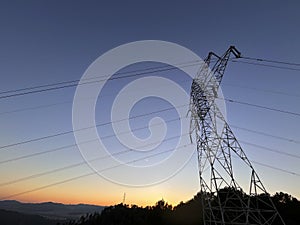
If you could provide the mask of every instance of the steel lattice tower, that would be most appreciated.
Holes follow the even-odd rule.
[[[203,210],[204,225],[221,225],[262,224],[266,225],[275,224],[285,224],[275,207],[270,197],[242,148],[233,133],[220,110],[215,102],[220,84],[231,53],[238,59],[241,53],[232,45],[222,57],[210,52],[192,83],[190,103],[191,121],[191,134],[195,133],[196,137],[199,168],[200,182]],[[248,192],[244,192],[237,179],[234,173],[233,160],[239,160],[249,171],[249,183]],[[214,65],[209,69],[212,57],[216,58]]]

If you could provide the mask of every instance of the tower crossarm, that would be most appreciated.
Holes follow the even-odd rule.
[[[194,132],[197,127],[199,123],[198,118],[205,118],[206,115],[218,94],[218,90],[224,74],[225,70],[227,64],[231,54],[232,54],[237,58],[241,57],[241,53],[237,50],[235,46],[230,46],[226,52],[220,57],[215,52],[209,52],[208,56],[205,59],[203,65],[202,65],[192,83],[190,98],[190,107],[189,112],[191,113],[190,134]],[[215,59],[216,61],[210,70],[210,64]]]

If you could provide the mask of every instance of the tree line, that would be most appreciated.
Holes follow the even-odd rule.
[[[99,213],[95,213],[82,216],[79,220],[75,221],[76,220],[69,221],[58,225],[199,225],[203,224],[202,194],[198,193],[194,198],[184,203],[182,202],[174,207],[163,200],[158,201],[154,206],[140,207],[136,205],[132,205],[120,204],[107,207]],[[297,199],[286,193],[281,192],[271,196],[262,195],[259,197],[263,198],[267,197],[271,199],[279,212],[281,216],[287,225],[300,225],[300,203]],[[239,193],[244,198],[249,198],[249,196],[241,192]],[[227,189],[225,193],[229,193]],[[233,192],[237,190],[229,190]],[[274,225],[278,224],[275,221]]]

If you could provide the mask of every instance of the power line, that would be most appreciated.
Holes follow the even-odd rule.
[[[0,99],[21,96],[29,94],[38,93],[72,87],[79,85],[89,84],[97,82],[102,82],[108,79],[103,79],[82,83],[78,83],[81,81],[77,79],[76,80],[72,80],[59,82],[48,84],[41,85],[28,87],[0,92]],[[176,70],[180,68],[192,66],[199,65],[200,61],[189,61],[187,62],[180,63],[177,65],[192,63],[191,65],[187,65],[175,67],[166,66],[154,67],[145,69],[141,69],[132,71],[115,73],[117,74],[121,74],[136,73],[123,76],[109,78],[108,80],[113,80],[127,78],[151,73],[167,71],[172,70]],[[283,69],[293,70],[300,71],[300,69],[287,67],[273,66],[275,65],[256,63],[247,62],[231,59],[230,60],[231,62],[235,62],[249,64],[254,65],[271,67]],[[296,63],[291,63],[279,61],[272,60],[262,59],[247,57],[240,57],[243,59],[253,60],[258,61],[262,61],[283,64],[288,65],[299,66],[300,64]],[[107,77],[110,75],[106,75],[102,76],[97,76],[101,78],[103,77]],[[93,77],[95,78],[85,79],[86,80],[90,80],[98,77]],[[157,69],[159,70],[148,71],[152,69]],[[145,72],[137,73],[140,71],[144,71]],[[63,85],[58,87],[57,85]],[[20,93],[14,93],[16,92],[22,92]],[[41,90],[40,88],[45,88]],[[40,90],[34,90],[38,89]]]
[[[43,87],[47,87],[56,85],[72,83],[77,82],[79,82],[79,80],[69,80],[71,81],[66,81],[43,85],[24,88],[0,92],[0,94],[6,93],[17,92],[25,90],[30,90],[39,88]],[[53,106],[68,103],[73,101],[66,101],[64,102],[51,104],[33,107],[31,107],[23,109],[18,109],[10,111],[0,112],[0,115],[14,112],[18,112],[28,110],[36,109]],[[13,95],[19,96],[20,95],[46,91],[51,90],[59,89],[67,87],[71,87],[78,85],[76,84],[71,84],[71,86],[70,85],[57,87],[53,87],[43,90],[34,90],[33,92],[19,93]],[[246,88],[256,90],[267,92],[292,96],[300,97],[299,95],[293,95],[286,93],[276,91],[264,90],[259,89],[255,88],[246,87]],[[145,69],[119,73],[117,74],[125,74],[140,71],[146,71],[150,69],[165,68],[167,67],[151,67],[153,68],[149,68]],[[100,82],[102,80],[97,80],[99,81],[95,81],[86,83],[81,83],[84,84],[92,83],[96,82]],[[156,71],[151,71],[146,72],[146,73],[157,72],[161,71],[162,70],[158,70]],[[14,97],[9,95],[10,96],[1,96],[0,97],[6,98],[7,97]],[[275,61],[273,62],[283,63],[287,64],[288,63],[284,62]],[[168,68],[165,70],[177,69],[179,68]],[[123,77],[117,77],[113,79],[125,78],[125,76]],[[240,86],[227,84],[229,86],[235,86],[239,87]],[[139,74],[133,74],[132,76],[141,75]],[[264,59],[259,59],[260,62]],[[242,57],[245,58],[250,58],[248,57]],[[269,60],[263,60],[266,61],[271,61]],[[230,60],[234,62],[236,61],[232,60]],[[190,65],[185,65],[188,66],[192,66]],[[235,62],[239,62],[241,61],[237,61]],[[96,79],[94,78],[90,78],[92,79]],[[245,88],[244,86],[241,88]],[[85,80],[91,80],[87,79]],[[197,64],[192,64],[195,65]],[[77,84],[80,85],[82,84]]]
[[[283,169],[278,167],[274,167],[274,166],[259,162],[258,161],[250,160],[252,163],[266,167],[272,169],[280,171],[286,173],[297,176],[300,176],[300,174],[289,170]]]
[[[0,186],[1,186],[25,180],[34,178],[51,173],[57,172],[62,170],[67,169],[78,166],[79,165],[85,164],[85,162],[82,162],[82,163],[70,165],[65,167],[60,168],[33,175],[26,177],[0,184]],[[0,161],[0,164],[3,163],[14,161],[21,159],[32,157],[38,155],[45,154],[51,152],[53,152],[67,148],[74,147],[78,147],[76,146],[78,145],[74,144],[73,145],[69,145],[58,148],[52,149],[42,152],[40,152],[23,156],[15,158],[2,161]],[[282,151],[276,150],[263,146],[248,142],[244,141],[239,141],[242,143],[249,145],[269,151],[288,156],[296,158],[300,158],[300,156],[292,154],[287,153]],[[270,136],[274,138],[281,139],[288,141],[293,141],[296,143],[298,143],[294,140],[285,138],[278,136],[276,136],[261,132],[252,130],[246,128],[242,128],[237,126],[231,125],[233,127],[251,132],[257,133],[257,134]],[[145,127],[140,127],[129,132],[123,132],[116,135],[119,135],[120,135],[143,129],[148,128],[148,126],[143,126]],[[110,135],[102,137],[102,139],[113,137],[115,136],[115,134],[111,135]],[[175,138],[180,137],[181,136],[176,136],[164,140],[164,142]],[[123,151],[115,153],[116,155],[121,154],[128,152],[128,149],[127,151]],[[172,122],[180,119],[178,118],[174,119],[173,119],[163,122]],[[87,143],[90,142],[97,140],[97,139],[93,140],[90,140],[81,144]],[[158,123],[161,124],[162,122]],[[157,125],[159,124],[154,124]],[[155,143],[150,143],[153,144]]]
[[[44,151],[30,154],[22,156],[9,159],[0,161],[0,164],[2,164],[10,162],[33,157],[45,154],[51,153],[73,147],[77,147],[78,145],[79,144],[75,143],[74,144],[62,146],[57,148],[51,149]],[[144,126],[125,132],[121,132],[117,134],[107,135],[100,138],[102,139],[106,139],[117,136],[130,133],[134,131],[143,130],[149,128],[148,126]],[[180,120],[180,117],[178,118],[168,120],[155,124],[151,125],[153,126],[156,126],[160,124],[172,122],[179,120]],[[81,144],[84,144],[97,141],[99,139],[93,139],[83,142],[79,143]]]
[[[220,99],[222,99],[226,101],[231,103],[235,103],[243,105],[245,105],[257,108],[266,109],[266,110],[278,112],[287,114],[295,116],[300,116],[300,113],[290,111],[286,110],[279,109],[271,107],[264,106],[251,103],[241,101],[225,98],[221,98],[217,97]]]
[[[22,96],[30,94],[39,93],[43,92],[56,90],[66,88],[74,87],[76,86],[89,84],[101,82],[109,81],[127,78],[139,76],[152,73],[168,71],[173,70],[178,70],[178,68],[182,68],[187,67],[194,66],[199,64],[199,61],[197,64],[185,65],[186,66],[176,67],[169,67],[164,69],[160,69],[156,70],[137,73],[116,77],[111,77],[108,79],[102,79],[94,81],[84,82],[80,83],[79,80],[65,81],[51,84],[47,84],[38,86],[31,87],[19,89],[7,91],[0,93],[0,95],[4,93],[7,94],[5,95],[0,96],[0,99],[4,99],[13,97]],[[14,92],[18,92],[20,90],[25,90],[25,92],[18,93],[14,93]],[[47,87],[43,89],[33,90],[38,88],[41,87]],[[67,85],[64,85],[56,87],[56,85],[62,84],[66,84]],[[74,84],[71,84],[75,82],[78,82]],[[14,94],[10,94],[11,92]],[[94,79],[96,78],[91,78]]]
[[[298,176],[300,176],[300,173],[295,172],[288,170],[277,167],[267,164],[263,163],[253,160],[249,160],[251,163],[259,165],[275,170],[279,171],[293,175]],[[236,158],[240,158],[238,156],[234,155],[232,155],[232,157]]]
[[[158,71],[152,71],[150,70],[161,69],[176,69],[181,68],[180,65],[182,65],[182,67],[198,65],[201,62],[197,60],[195,61],[190,61],[179,63],[176,65],[179,67],[172,67],[171,65],[163,66],[151,67],[144,69],[140,69],[123,72],[116,72],[115,75],[119,75],[128,74],[139,72],[145,72],[149,73],[156,72]],[[77,83],[81,80],[78,79],[74,79],[76,80],[70,80],[58,82],[54,82],[54,83],[40,85],[27,87],[23,88],[16,89],[0,92],[0,95],[5,94],[23,91],[33,90],[35,89],[49,87],[60,85],[75,83],[79,84]],[[100,76],[96,76],[91,78],[82,79],[81,81],[93,80],[94,79],[99,78],[110,77],[110,75],[104,75]],[[119,78],[123,78],[121,77],[116,77],[116,79]],[[186,64],[188,65],[183,65]],[[98,81],[93,81],[96,82]]]
[[[1,198],[0,200],[2,200],[9,199],[9,198],[18,196],[29,193],[44,189],[61,184],[65,183],[82,178],[90,176],[96,174],[95,170],[94,172],[86,173],[82,175],[73,177],[68,179],[63,180],[58,182],[53,183],[36,188],[21,192],[6,196]],[[98,171],[101,172],[103,171]]]
[[[278,168],[265,164],[263,165],[266,166],[275,169],[280,170],[284,172],[290,173],[294,175],[300,176],[299,174],[291,172],[291,171],[284,170],[280,168]],[[266,107],[258,105],[247,103],[246,103],[247,105],[256,107],[260,108],[264,108],[270,110],[275,110],[272,108]],[[299,113],[297,113],[286,111],[276,109],[275,111],[281,112],[282,113],[286,113],[294,115],[300,115]],[[233,100],[229,99],[228,101],[241,104],[245,104],[245,102],[240,102]],[[253,161],[253,162],[258,164],[262,165],[264,164],[257,162]],[[72,180],[75,178],[71,178],[67,180],[67,182]],[[63,181],[61,182],[57,182],[57,184],[59,184],[63,182]],[[81,175],[80,178],[86,175]],[[135,161],[139,161],[139,159],[137,160],[133,160]],[[49,187],[49,185],[45,186],[48,187]],[[24,194],[24,193],[25,192],[21,193]],[[145,157],[148,158],[150,157]],[[104,169],[105,170],[108,168]],[[52,186],[51,183],[50,185]],[[61,88],[60,86],[59,88]],[[227,100],[226,98],[225,100]],[[128,163],[130,163],[129,161]],[[44,189],[43,187],[42,189]],[[37,190],[36,188],[35,190]],[[13,197],[12,195],[11,197]]]
[[[54,134],[36,138],[23,141],[6,145],[2,146],[0,146],[0,150],[3,149],[11,147],[28,143],[42,140],[59,136],[68,134],[82,130],[94,128],[95,127],[88,127],[84,128],[81,128],[83,129],[72,131],[74,130],[62,132]],[[295,116],[300,116],[300,113],[284,110],[279,109],[260,105],[250,103],[226,98],[218,98],[228,102],[233,103],[250,106],[252,107],[259,108],[272,111],[283,113]],[[119,121],[116,121],[103,123],[96,125],[97,127],[102,126],[108,125],[114,122],[120,122],[128,119],[132,119],[144,116],[153,114],[154,113],[166,111],[173,109],[173,107],[169,107],[171,108],[167,108],[160,110],[156,111],[152,111],[152,112],[139,115],[128,118],[125,118]],[[189,105],[187,104],[181,106],[177,106],[177,107],[181,107]]]
[[[27,180],[39,177],[53,173],[58,172],[65,170],[83,165],[86,165],[86,161],[82,161],[82,162],[77,163],[54,169],[39,173],[24,177],[6,182],[2,183],[0,183],[0,186],[4,186],[16,183]],[[97,161],[103,159],[109,158],[112,156],[116,156],[128,153],[134,151],[134,149],[127,149],[117,152],[109,154],[111,155],[107,155],[100,157],[95,158],[91,160],[90,161],[90,162]],[[184,135],[179,135],[173,136],[162,141],[163,142],[169,141],[174,139],[177,138],[188,135],[189,134],[182,134]],[[161,143],[161,142],[156,141],[158,142],[149,143],[140,147],[145,147],[150,146],[154,144]]]
[[[44,189],[54,186],[55,186],[72,181],[82,178],[90,176],[96,174],[95,170],[92,172],[87,173],[77,176],[67,179],[49,184],[25,191],[6,196],[1,198],[0,200],[8,199],[14,197],[26,194]],[[252,160],[250,160],[252,163],[276,170],[293,175],[298,176],[300,176],[300,174],[298,173],[287,170],[262,163]],[[147,159],[169,152],[173,151],[175,149],[170,149],[165,151],[154,154],[127,162],[126,164],[128,164]],[[113,169],[123,165],[124,164],[118,164],[118,165],[110,167],[97,171],[98,173],[103,172],[107,170]],[[184,145],[177,148],[184,148],[190,145]],[[236,158],[238,157],[236,156],[232,156]]]
[[[71,103],[73,102],[73,100],[71,101],[67,101],[59,102],[51,104],[47,104],[35,106],[16,109],[11,110],[7,111],[4,111],[0,112],[0,115],[9,114],[13,113],[26,111],[30,110],[34,110],[44,108],[46,108],[59,105]]]
[[[76,80],[70,80],[58,82],[47,84],[33,86],[22,88],[4,91],[0,92],[0,95],[5,94],[23,91],[31,90],[41,88],[49,87],[73,83],[77,83],[81,80],[78,79],[74,79]],[[279,64],[283,64],[293,66],[300,66],[300,63],[293,63],[289,62],[281,61],[266,59],[243,56],[239,59],[254,60],[252,61],[267,62]],[[164,66],[152,67],[144,69],[141,69],[124,72],[118,72],[114,74],[116,75],[120,75],[124,74],[133,73],[141,71],[146,71],[154,69],[159,69],[172,67],[168,65],[169,66]],[[183,64],[196,63],[195,65],[197,65],[201,62],[197,60],[193,60],[195,61],[188,61],[176,64],[178,65],[178,66]],[[93,79],[98,78],[108,77],[111,75],[104,75],[100,76],[97,76],[92,78],[86,79],[84,79],[84,81]],[[235,61],[237,60],[231,59],[229,60],[231,61]],[[216,59],[212,59],[213,62]]]
[[[0,164],[2,164],[10,162],[19,160],[33,157],[46,154],[51,153],[73,147],[77,147],[77,143],[73,143],[75,144],[68,145],[40,152],[25,155],[13,158],[0,161]],[[261,135],[270,137],[282,140],[289,142],[294,142],[292,143],[300,144],[300,141],[299,141],[292,139],[274,135],[259,131],[253,130],[230,124],[230,126],[235,128],[238,129],[243,130]],[[109,135],[101,137],[101,139],[104,139],[129,133],[136,131],[145,129],[150,128],[147,126],[141,126],[143,127],[136,128],[126,132],[123,132],[116,134]],[[181,119],[181,117],[164,121],[153,125],[154,126],[156,126],[163,123],[167,123],[176,121]],[[296,158],[300,157],[300,156],[289,154],[287,154],[283,152],[274,150],[274,152],[285,154],[289,156],[296,157]],[[249,145],[255,146],[267,150],[267,147],[259,146],[252,143],[243,142]],[[99,139],[95,139],[80,143],[81,144],[83,144],[93,142],[98,140]]]
[[[57,172],[62,170],[67,169],[78,166],[79,165],[85,164],[85,162],[82,162],[82,163],[70,165],[68,166],[52,170],[22,178],[12,181],[0,184],[0,186],[10,184],[29,179],[34,178],[51,173]],[[43,152],[40,152],[10,159],[2,161],[0,161],[0,164],[27,158],[52,152],[58,151],[67,148],[74,147],[78,147],[76,146],[78,145],[74,144],[73,145],[61,146],[63,147],[48,150]],[[248,142],[240,140],[238,140],[242,143],[259,148],[265,150],[273,152],[287,156],[296,158],[300,159],[300,156],[298,155],[288,153],[263,146]],[[285,140],[290,142],[292,141],[296,143],[300,143],[300,142],[292,139],[289,139],[278,136],[271,135],[266,133],[252,130],[246,128],[242,128],[237,126],[231,125],[233,127],[262,135],[268,136],[279,139]],[[133,130],[132,131],[136,131],[139,130],[143,129],[148,128],[148,126],[144,126]],[[116,135],[114,133],[114,135],[110,135],[102,137],[102,139],[113,137]],[[181,136],[176,136],[163,140],[166,141],[179,137]],[[172,122],[180,119],[178,118],[166,121],[163,122]],[[123,151],[115,153],[116,155],[125,153],[128,151]],[[98,140],[96,139],[94,140],[90,140],[81,144],[87,143],[90,142]],[[130,133],[131,131],[130,132],[125,132],[117,134],[117,135],[121,135],[126,133]],[[162,122],[158,123],[161,124]],[[159,124],[154,124],[157,125]],[[153,144],[155,143],[150,143]]]
[[[82,178],[96,174],[96,170],[92,172],[86,173],[82,175],[77,176],[67,179],[57,182],[52,183],[47,185],[41,186],[40,187],[25,191],[14,194],[7,196],[1,198],[0,200],[8,199],[12,197],[14,197],[25,194],[33,192],[47,188],[61,184],[65,183]],[[174,150],[173,148],[162,152],[156,153],[149,156],[143,157],[130,161],[126,163],[127,164],[135,163],[136,162],[154,157],[170,152]],[[98,173],[113,169],[121,166],[125,164],[117,164],[119,165],[111,166],[97,171]],[[185,145],[177,147],[177,149],[185,148],[191,145],[190,143],[189,145]]]
[[[51,153],[58,151],[59,151],[73,147],[75,147],[78,145],[76,144],[72,144],[70,145],[66,145],[61,147],[48,150],[40,152],[29,154],[22,156],[17,157],[4,160],[0,161],[0,164],[4,164],[6,163],[15,161],[23,159],[30,158],[37,156],[46,154]],[[91,140],[89,141],[83,143],[83,142],[80,144],[88,143],[96,140]]]
[[[237,88],[246,89],[257,91],[261,91],[262,92],[275,94],[279,95],[283,95],[293,97],[300,97],[300,95],[294,94],[289,93],[280,91],[270,90],[266,90],[254,87],[245,86],[243,85],[229,84],[223,83],[222,86],[237,87]]]
[[[39,174],[32,175],[28,177],[23,178],[22,177],[20,181],[22,180],[29,179],[44,175],[48,173],[51,173],[65,169],[71,168],[79,165],[78,164],[78,163],[74,165],[70,165],[63,168],[59,168],[51,171],[47,171]],[[255,144],[249,143],[245,143],[256,147],[262,148],[268,150],[270,150],[277,153],[284,154],[290,156],[299,158],[299,156],[290,154],[284,153],[280,151],[272,149],[262,146],[260,146]],[[284,170],[280,168],[275,167],[265,164],[260,163],[260,165],[266,166],[273,169],[280,170],[280,171],[289,173],[295,175],[299,176],[298,175],[297,173],[286,170]],[[11,181],[6,184],[19,182],[18,180],[16,181]],[[118,152],[115,154],[120,154],[123,152]],[[68,179],[68,181],[73,180],[72,178],[70,179]],[[5,185],[6,183],[2,184]],[[81,177],[82,176],[78,177],[81,178]],[[257,163],[259,162],[254,162]]]
[[[17,179],[2,183],[0,183],[0,186],[4,186],[24,181],[31,179],[37,178],[43,176],[54,173],[73,168],[84,165],[86,165],[86,161],[82,161],[82,162],[77,163],[62,167],[47,171],[35,174]],[[283,155],[291,157],[300,159],[300,156],[298,155],[288,153],[270,148],[265,146],[259,145],[245,141],[241,140],[239,140],[239,142],[244,144],[258,148],[272,152]],[[115,153],[111,153],[111,155],[112,156],[115,156],[128,153],[128,152],[132,152],[133,149],[128,149],[126,150],[120,151]],[[107,155],[102,157],[98,157],[89,161],[94,161],[102,159],[109,158],[111,156],[110,155]],[[181,137],[181,135],[177,135],[167,139],[163,140],[163,142],[171,140],[176,138]],[[155,144],[156,142],[155,143],[151,143],[141,147],[146,147],[146,146]],[[183,134],[186,135],[188,134]]]
[[[28,144],[26,143],[34,142],[46,139],[68,134],[88,129],[94,128],[94,126],[89,126],[91,127],[87,127],[76,130],[72,130],[58,133],[50,135],[40,137],[27,140],[9,144],[8,145],[0,146],[0,150],[3,149],[19,145]],[[128,120],[146,116],[149,115],[151,115],[155,113],[168,111],[174,109],[174,107],[170,107],[154,111],[147,113],[142,114],[135,116],[130,117],[128,118],[124,118],[116,121],[112,121],[99,124],[96,125],[96,127],[98,127],[108,125],[110,124]],[[184,104],[186,105],[177,106],[177,108],[183,107],[188,105],[189,104]]]
[[[251,57],[247,57],[241,56],[241,58],[248,59],[248,60],[252,60],[262,62],[267,62],[271,63],[282,64],[294,66],[300,66],[300,63],[293,63],[284,61],[280,61],[267,59],[257,58]]]
[[[42,105],[30,107],[16,109],[8,111],[4,111],[0,112],[0,115],[9,114],[13,113],[26,111],[30,110],[34,110],[44,108],[60,105],[65,104],[71,103],[74,101],[72,100],[68,101],[66,101],[49,104]],[[236,87],[245,89],[245,88],[247,89],[269,93],[282,95],[296,97],[300,97],[300,95],[293,94],[289,93],[276,91],[272,90],[265,90],[257,88],[245,86],[229,84],[222,84],[225,86]],[[189,80],[184,80],[180,81],[181,85],[183,83],[192,82]],[[108,95],[103,95],[100,97],[113,96],[113,94],[112,94],[106,94]],[[131,90],[134,91],[136,90]]]
[[[13,113],[18,112],[26,111],[30,110],[34,110],[37,109],[50,107],[64,104],[73,103],[73,100],[69,100],[71,101],[64,101],[50,104],[46,104],[37,106],[22,108],[12,110],[8,111],[4,111],[0,112],[0,115]],[[181,80],[183,81],[178,81],[180,84],[185,83],[190,83],[193,81],[189,80]],[[78,101],[84,101],[93,100],[96,98],[83,98],[80,100]],[[101,97],[115,96],[113,95],[115,94],[104,94],[106,95],[101,95]],[[166,85],[159,85],[163,87],[168,86]],[[135,92],[138,90],[129,90]],[[143,89],[138,89],[141,90],[143,91]]]
[[[277,66],[273,65],[260,63],[248,62],[235,60],[231,60],[231,62],[238,63],[253,65],[267,67],[281,69],[296,71],[300,71],[300,68],[294,68],[281,66]]]
[[[244,143],[244,144],[248,145],[262,149],[272,152],[283,155],[295,158],[300,159],[300,156],[298,155],[292,154],[285,152],[273,149],[265,146],[259,145],[245,141],[241,140],[239,140],[240,143]]]
[[[293,139],[280,136],[275,135],[260,131],[250,129],[242,127],[235,125],[230,124],[230,126],[236,128],[236,129],[245,130],[245,131],[254,133],[265,136],[271,137],[277,139],[284,140],[282,141],[292,142],[298,144],[300,144],[300,141],[298,140]]]

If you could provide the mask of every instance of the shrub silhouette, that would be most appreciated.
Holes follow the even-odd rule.
[[[199,225],[203,224],[203,213],[201,201],[203,196],[199,192],[194,198],[185,203],[182,202],[174,207],[163,200],[158,201],[154,206],[140,207],[136,205],[128,205],[120,204],[113,206],[106,207],[101,213],[96,213],[83,216],[77,221],[69,221],[63,225],[163,225]],[[285,193],[280,192],[270,197],[287,225],[300,225],[300,202],[295,198]],[[240,191],[229,188],[225,188],[219,191],[219,196],[213,196],[211,204],[214,205],[218,198],[226,203],[228,207],[239,207],[240,201],[238,201],[233,197],[232,200],[228,200],[231,195],[238,196],[242,199],[246,200],[254,198]],[[257,197],[261,198],[268,198],[271,196],[262,194]]]

